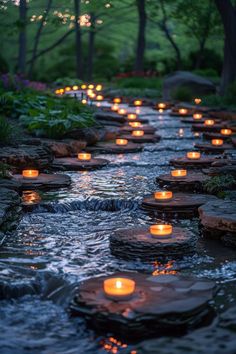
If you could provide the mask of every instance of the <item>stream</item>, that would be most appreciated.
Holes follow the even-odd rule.
[[[191,132],[191,125],[182,123],[179,118],[169,116],[168,113],[160,114],[150,108],[141,108],[141,115],[150,120],[150,124],[157,128],[162,140],[155,144],[146,144],[143,152],[131,154],[97,155],[111,161],[108,166],[100,170],[81,172],[66,172],[72,179],[72,184],[69,188],[43,193],[44,203],[34,208],[32,212],[25,213],[16,231],[8,236],[0,250],[0,281],[4,286],[0,298],[0,354],[15,354],[38,353],[47,354],[120,353],[130,345],[124,343],[110,333],[104,336],[99,335],[89,328],[83,318],[70,318],[67,312],[68,303],[75,288],[81,281],[93,277],[110,274],[116,271],[140,271],[156,275],[166,273],[181,273],[212,279],[221,284],[221,289],[216,298],[217,311],[222,311],[236,303],[236,292],[234,288],[236,280],[236,264],[234,251],[213,240],[206,240],[201,237],[198,219],[185,220],[171,219],[172,225],[180,225],[200,235],[196,254],[177,261],[170,259],[163,262],[158,259],[153,263],[127,262],[111,255],[109,248],[109,235],[119,228],[154,224],[158,219],[139,208],[141,200],[155,191],[158,187],[154,179],[160,174],[169,172],[168,162],[171,158],[183,156],[188,151],[193,149],[194,142],[202,139]]]

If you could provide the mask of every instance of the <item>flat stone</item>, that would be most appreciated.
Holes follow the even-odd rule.
[[[196,242],[196,237],[191,232],[186,229],[175,227],[173,229],[172,235],[166,237],[153,237],[149,231],[149,227],[138,227],[140,228],[122,229],[114,232],[110,237],[110,245],[111,253],[117,257],[127,260],[132,260],[139,259],[145,261],[153,261],[160,257],[168,257],[177,258],[185,256],[183,255],[194,253]]]
[[[38,178],[36,179],[27,179],[23,178],[23,176],[19,174],[17,174],[13,176],[15,180],[21,183],[21,189],[25,190],[26,189],[54,189],[66,187],[70,185],[71,183],[71,179],[69,176],[61,174],[46,174],[40,173]]]
[[[197,168],[202,168],[209,167],[215,160],[216,162],[216,158],[206,157],[201,157],[201,158],[197,160],[193,160],[189,159],[186,157],[179,157],[181,158],[172,159],[169,161],[170,165],[172,165],[176,167],[180,167]]]
[[[0,231],[3,232],[9,231],[14,229],[17,227],[19,219],[21,218],[21,210],[22,212],[21,204],[21,200],[18,193],[14,190],[2,187],[0,187],[0,196],[1,194],[0,203]]]
[[[130,134],[131,135],[122,135],[122,138],[127,139],[135,143],[155,143],[160,141],[161,137],[160,135],[148,134],[144,134],[143,136],[139,137],[135,137]]]
[[[132,128],[132,127],[128,125],[124,125],[124,126],[120,128],[120,131],[121,133],[125,132],[123,133],[131,132],[135,130],[143,130],[145,134],[154,134],[156,130],[155,128],[149,125],[143,125],[142,127],[138,128]]]
[[[206,203],[210,200],[217,200],[217,198],[213,196],[201,194],[179,193],[174,193],[173,198],[169,201],[160,201],[156,200],[153,196],[143,199],[142,204],[142,208],[160,213],[171,214],[178,214],[179,216],[190,215],[196,215],[200,206]]]
[[[116,154],[129,153],[133,153],[141,151],[143,149],[143,145],[136,143],[128,142],[128,144],[124,146],[119,146],[114,143],[106,143],[102,142],[97,144],[93,147],[88,147],[87,150],[92,152],[103,153],[112,153]]]
[[[95,158],[93,158],[89,161],[83,161],[76,159],[78,158],[72,158],[68,157],[66,158],[62,158],[54,159],[53,164],[53,166],[55,169],[75,171],[84,170],[89,170],[98,169],[104,167],[109,164],[109,161],[105,159]]]
[[[81,284],[70,306],[72,316],[81,316],[87,320],[91,326],[100,332],[103,331],[117,334],[121,337],[138,339],[148,337],[165,335],[172,331],[176,334],[183,334],[190,329],[211,321],[214,311],[209,305],[209,301],[213,298],[215,291],[215,286],[214,282],[201,280],[201,283],[206,282],[206,288],[204,286],[193,288],[199,281],[197,278],[167,275],[161,275],[157,277],[138,273],[117,273],[109,276],[97,277],[87,280]],[[106,297],[103,290],[103,280],[113,277],[127,277],[133,279],[136,284],[136,289],[132,297],[126,300],[117,301]],[[156,280],[161,278],[166,280],[157,285]]]
[[[45,168],[49,167],[53,159],[53,156],[49,148],[39,145],[40,146],[35,145],[29,146],[31,145],[21,145],[17,147],[2,147],[0,150],[0,162],[8,164],[17,168],[21,170],[25,168]]]
[[[80,151],[84,149],[87,145],[86,141],[82,140],[75,140],[69,139],[61,141],[50,140],[48,139],[43,139],[43,144],[49,147],[55,157],[67,157],[79,152]]]
[[[216,132],[204,132],[202,135],[204,139],[208,140],[217,139],[221,139],[227,142],[231,142],[231,136],[226,136]]]
[[[200,172],[188,171],[187,176],[183,177],[172,177],[171,174],[161,175],[156,178],[156,180],[160,187],[165,187],[171,190],[178,191],[202,191],[203,189],[203,183],[210,179],[209,178],[209,177],[204,174]]]
[[[117,113],[112,112],[108,112],[101,110],[97,110],[95,114],[95,118],[98,120],[107,121],[115,121],[120,124],[124,124],[127,120],[125,116],[122,116]]]
[[[81,128],[71,131],[65,135],[65,138],[69,138],[74,139],[81,141],[81,140],[86,142],[88,145],[92,145],[97,143],[99,141],[100,137],[99,129],[96,127],[91,127],[89,128]]]
[[[211,144],[205,143],[196,143],[195,146],[196,149],[202,151],[206,152],[207,153],[220,154],[227,150],[233,149],[233,146],[229,144],[224,143],[223,145],[219,146],[215,146]]]
[[[181,121],[182,123],[191,124],[196,124],[196,119],[192,118],[182,118]],[[204,120],[204,118],[197,120],[197,122],[203,122]]]
[[[213,126],[207,126],[202,123],[203,124],[197,123],[192,125],[192,129],[193,131],[206,132],[215,132],[220,133],[220,130],[223,128],[227,128],[227,123],[214,124]]]
[[[225,166],[213,166],[206,170],[204,170],[204,173],[208,174],[210,176],[230,175],[231,175],[236,178],[236,165],[227,165]]]

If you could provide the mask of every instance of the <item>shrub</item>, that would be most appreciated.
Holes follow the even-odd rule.
[[[224,194],[225,190],[230,189],[236,185],[236,181],[234,177],[231,175],[224,175],[222,176],[215,176],[211,178],[211,179],[204,183],[204,188],[206,191],[207,192],[212,194],[216,194],[220,197],[225,195]]]
[[[0,144],[3,145],[11,141],[13,129],[12,127],[5,118],[1,117],[0,118]]]
[[[123,78],[119,78],[113,83],[119,87],[124,88],[146,89],[152,89],[161,90],[162,88],[162,81],[160,78],[152,77],[127,77]]]
[[[183,102],[191,102],[193,98],[193,95],[190,89],[184,86],[182,86],[175,89],[171,92],[171,97],[175,100]]]

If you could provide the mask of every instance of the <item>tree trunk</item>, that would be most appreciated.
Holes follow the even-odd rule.
[[[75,43],[76,51],[76,77],[81,79],[83,71],[82,70],[82,48],[81,33],[81,29],[79,20],[80,16],[80,10],[81,0],[74,0],[75,21],[75,29],[76,39]]]
[[[90,16],[91,16],[90,20],[91,24],[89,33],[88,54],[88,68],[87,77],[88,81],[92,81],[93,77],[93,63],[94,59],[95,43],[95,17],[93,13],[91,13]]]
[[[40,39],[43,29],[44,23],[46,20],[51,8],[53,0],[48,0],[46,8],[44,12],[43,17],[39,25],[38,29],[36,33],[33,49],[32,56],[30,62],[30,67],[28,73],[28,74],[31,79],[33,71],[35,63],[36,63],[38,46],[40,41]]]
[[[147,17],[145,7],[145,0],[136,0],[137,7],[138,11],[139,21],[138,36],[137,40],[136,57],[134,69],[136,71],[143,71],[144,69],[144,58],[146,42],[145,35]]]
[[[26,68],[26,50],[27,40],[26,36],[27,16],[27,1],[25,0],[20,0],[19,7],[19,20],[20,26],[19,39],[19,43],[18,62],[18,71],[23,74],[25,74]]]
[[[220,91],[221,95],[225,94],[227,89],[230,84],[236,80],[236,9],[230,0],[214,0],[221,17],[224,29],[225,40],[224,47],[224,57],[223,68],[221,78],[221,82]]]
[[[161,23],[159,26],[166,36],[167,40],[169,41],[175,52],[176,58],[176,69],[179,70],[181,69],[182,62],[181,53],[179,48],[172,36],[169,30],[167,20],[168,22],[168,18],[167,16],[165,7],[164,2],[165,1],[161,0],[160,2],[163,18]]]
[[[199,69],[201,66],[201,65],[203,58],[205,47],[206,41],[205,39],[207,38],[203,38],[199,45],[199,49],[195,63],[194,67],[195,69]]]

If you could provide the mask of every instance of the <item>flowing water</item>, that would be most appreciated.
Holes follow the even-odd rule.
[[[109,253],[109,236],[115,229],[154,223],[157,219],[138,208],[143,197],[152,193],[157,189],[155,178],[160,174],[169,171],[168,161],[174,157],[180,157],[193,148],[194,141],[201,138],[193,135],[188,124],[181,123],[179,119],[165,114],[160,115],[148,108],[142,108],[142,114],[150,119],[150,123],[158,128],[158,132],[163,138],[159,144],[146,144],[143,152],[133,154],[101,155],[111,161],[107,167],[100,170],[88,172],[69,172],[73,182],[70,188],[44,193],[44,202],[30,213],[25,213],[16,232],[8,236],[0,251],[0,279],[2,291],[0,295],[0,350],[1,354],[16,353],[70,354],[77,353],[120,353],[130,344],[121,342],[110,333],[103,337],[98,337],[86,324],[83,318],[70,318],[66,310],[76,285],[87,278],[110,274],[116,271],[141,271],[151,274],[175,273],[190,274],[216,280],[222,288],[217,297],[217,309],[223,310],[236,301],[234,288],[236,277],[236,264],[234,252],[214,240],[204,240],[201,236],[197,219],[187,220],[172,219],[173,225],[181,225],[200,235],[198,245],[198,253],[180,261],[168,260],[164,263],[157,259],[154,263],[128,262],[116,258]]]

